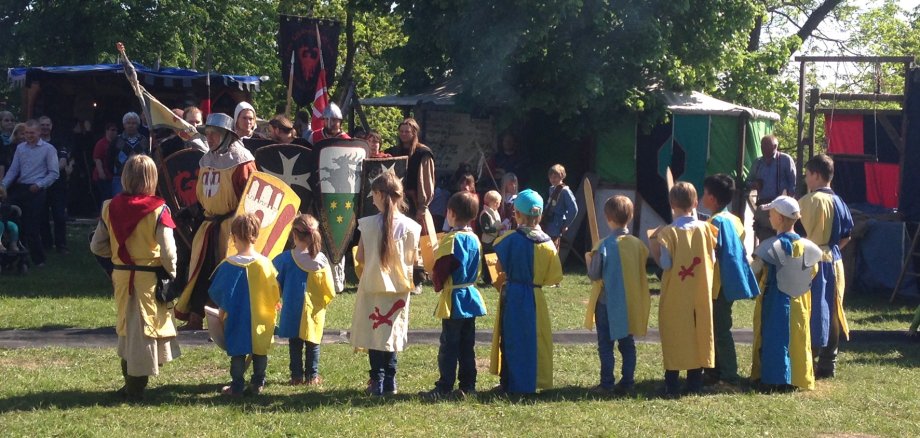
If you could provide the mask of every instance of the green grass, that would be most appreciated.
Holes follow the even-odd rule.
[[[138,405],[120,404],[111,393],[122,383],[114,349],[34,349],[0,350],[0,366],[4,376],[0,391],[0,434],[7,436],[129,436],[175,434],[182,436],[218,435],[403,436],[532,436],[540,435],[579,436],[813,436],[817,435],[910,436],[920,435],[920,400],[916,396],[916,383],[920,377],[920,349],[907,344],[854,344],[841,354],[838,378],[819,382],[816,391],[771,395],[749,392],[717,394],[673,400],[660,400],[653,395],[661,383],[660,347],[640,343],[637,375],[638,399],[602,399],[585,390],[596,383],[598,366],[593,346],[555,346],[555,389],[516,401],[486,393],[461,402],[424,403],[412,394],[429,389],[437,377],[436,346],[414,346],[400,355],[399,386],[401,394],[387,400],[363,396],[367,359],[346,345],[324,345],[320,369],[326,381],[321,388],[287,387],[287,349],[275,347],[269,361],[268,386],[261,396],[228,401],[216,392],[228,379],[228,358],[215,347],[185,348],[182,357],[164,367],[160,376],[151,380],[146,402]],[[479,348],[479,389],[488,389],[497,379],[486,372],[488,348]],[[739,363],[750,364],[750,348],[739,347]]]
[[[72,251],[69,255],[50,253],[47,267],[33,270],[23,277],[5,272],[0,280],[0,328],[55,328],[70,327],[93,328],[113,326],[115,310],[111,295],[111,285],[89,252],[87,236],[92,227],[71,224],[69,240]],[[910,324],[916,303],[900,302],[890,306],[887,302],[887,294],[870,294],[857,292],[846,297],[846,308],[851,329],[903,330]],[[570,262],[565,278],[560,287],[545,289],[550,305],[550,313],[554,330],[581,329],[590,288],[582,267]],[[428,285],[421,295],[413,296],[410,302],[410,326],[414,329],[440,327],[440,321],[432,316],[438,296]],[[353,281],[330,305],[327,317],[327,327],[331,329],[346,329],[350,327],[356,289]],[[734,304],[734,327],[739,328],[751,328],[753,319],[753,301],[741,301]],[[496,310],[497,292],[492,288],[484,285],[481,289],[489,311]],[[649,326],[657,327],[657,297],[653,297]],[[492,328],[494,315],[490,313],[478,322],[479,328]],[[652,276],[651,288],[657,288],[658,284]]]

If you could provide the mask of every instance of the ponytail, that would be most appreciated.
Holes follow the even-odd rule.
[[[391,265],[396,259],[393,231],[393,222],[396,212],[405,210],[402,185],[400,181],[393,172],[383,172],[372,184],[371,188],[374,193],[383,196],[384,200],[382,213],[382,228],[380,249],[379,256],[381,268],[384,272],[389,272]]]
[[[297,239],[307,242],[306,248],[310,256],[314,258],[318,255],[321,250],[322,238],[320,234],[318,222],[312,215],[306,214],[302,214],[294,218],[292,226],[292,232]]]

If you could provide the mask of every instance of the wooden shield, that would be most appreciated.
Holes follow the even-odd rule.
[[[316,144],[313,154],[317,171],[310,177],[315,181],[314,192],[320,194],[314,200],[326,248],[333,261],[341,260],[350,243],[356,224],[358,207],[360,200],[362,167],[366,154],[367,143],[362,140],[348,140],[335,138],[324,140]]]
[[[255,244],[256,251],[271,259],[282,252],[287,241],[291,226],[300,205],[300,200],[291,187],[278,178],[263,172],[253,172],[249,179],[245,188],[236,214],[254,213],[260,217],[262,221],[258,237]]]
[[[390,172],[394,173],[402,180],[406,172],[408,157],[401,157],[375,158],[366,158],[363,164],[362,176],[361,201],[359,205],[359,213],[361,217],[373,215],[379,212],[373,204],[372,197],[371,185],[375,179],[385,172]]]
[[[177,214],[181,209],[197,203],[196,187],[200,160],[204,153],[195,149],[185,149],[172,154],[166,158],[159,168],[158,188],[159,194],[166,202],[172,212],[177,225],[176,234],[190,246],[193,234],[193,224],[185,223]]]
[[[300,199],[300,212],[313,214],[313,193],[309,181],[310,173],[310,159],[311,149],[302,146],[291,144],[275,144],[259,148],[254,154],[257,168],[261,171],[277,177],[290,186]]]

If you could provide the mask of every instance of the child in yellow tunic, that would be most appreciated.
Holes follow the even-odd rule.
[[[217,268],[212,277],[209,292],[211,298],[220,308],[224,322],[227,354],[231,357],[231,384],[222,388],[222,395],[241,396],[245,388],[244,372],[247,366],[246,355],[252,356],[253,373],[249,388],[252,394],[258,394],[264,389],[268,354],[272,343],[277,309],[280,299],[280,291],[276,278],[277,274],[270,260],[255,251],[253,244],[258,237],[261,221],[255,214],[246,214],[235,218],[231,224],[231,233],[238,253],[224,260]]]
[[[318,369],[320,350],[323,335],[326,307],[335,295],[333,280],[328,260],[321,250],[322,241],[317,220],[309,214],[304,214],[295,218],[291,228],[294,244],[294,248],[275,257],[273,263],[278,273],[277,279],[281,287],[282,304],[277,335],[289,339],[291,385],[317,385],[322,382]],[[304,362],[307,366],[305,377]]]
[[[813,353],[817,362],[815,371],[816,379],[835,377],[839,340],[841,336],[846,340],[849,332],[843,306],[845,286],[844,268],[841,251],[849,241],[854,222],[847,206],[840,197],[836,195],[830,187],[834,172],[833,158],[821,153],[808,161],[805,166],[805,182],[810,192],[799,200],[801,211],[801,222],[805,231],[805,237],[820,247],[824,252],[819,268],[811,286],[811,337]]]
[[[494,247],[505,278],[505,285],[500,288],[501,292],[492,343],[490,371],[500,376],[500,389],[510,393],[534,393],[539,389],[551,388],[553,383],[553,354],[552,333],[548,309],[543,287],[561,282],[563,277],[561,265],[556,249],[548,235],[540,230],[538,226],[543,209],[543,199],[535,191],[527,189],[519,193],[514,202],[516,220],[518,228],[505,234],[496,240]]]
[[[714,351],[712,305],[712,293],[715,256],[716,232],[713,226],[694,217],[694,211],[697,206],[697,192],[691,183],[679,182],[670,190],[669,199],[674,218],[672,224],[657,231],[650,240],[650,249],[656,261],[663,270],[659,309],[659,327],[665,370],[665,383],[664,396],[669,397],[680,397],[679,370],[687,370],[686,393],[699,393],[702,389],[702,369],[714,367]]]
[[[612,392],[619,396],[632,393],[637,358],[634,337],[646,335],[650,308],[650,297],[645,269],[649,251],[641,240],[629,234],[627,227],[633,216],[633,204],[628,197],[618,195],[610,198],[605,202],[604,213],[612,234],[600,242],[594,250],[586,254],[589,278],[593,281],[601,281],[601,287],[595,287],[588,305],[585,321],[585,327],[592,330],[597,324],[598,353],[600,364],[600,383],[594,390],[601,393]],[[621,381],[615,385],[614,374],[615,358],[613,348],[616,342],[622,356]]]
[[[468,225],[470,221],[474,219],[479,206],[475,196],[468,192],[457,192],[447,201],[446,221],[452,230],[440,239],[432,275],[435,291],[441,293],[434,316],[442,319],[442,328],[438,358],[440,377],[432,390],[418,394],[424,398],[437,399],[451,395],[455,380],[459,380],[458,396],[463,397],[476,392],[475,388],[477,375],[475,349],[476,318],[486,315],[486,308],[481,295],[475,285],[481,268],[481,244]]]
[[[755,305],[751,380],[770,391],[777,390],[783,391],[797,388],[811,390],[815,388],[810,334],[811,294],[809,290],[823,252],[818,246],[794,233],[793,228],[800,215],[800,205],[791,197],[779,196],[773,202],[763,205],[761,209],[768,210],[771,225],[778,235],[763,241],[754,253],[756,258],[752,267],[760,272],[765,284],[763,294],[758,297]]]
[[[175,226],[163,199],[153,196],[157,182],[157,169],[152,159],[144,155],[135,155],[126,161],[121,177],[124,191],[103,204],[102,213],[91,243],[91,251],[98,256],[111,259],[115,269],[112,274],[117,312],[116,332],[118,336],[118,348],[125,385],[117,392],[121,397],[132,401],[141,400],[150,375],[158,376],[159,366],[179,356],[178,346],[175,341],[176,331],[168,305],[155,299],[157,272],[174,277],[176,270],[176,250],[172,231]]]
[[[415,263],[421,229],[419,224],[401,213],[405,206],[402,185],[398,177],[391,173],[383,173],[371,185],[374,206],[382,213],[360,219],[358,226],[361,234],[355,259],[364,266],[359,282],[349,341],[357,349],[367,350],[370,364],[369,380],[366,393],[377,396],[395,394],[397,390],[396,379],[397,353],[405,348],[408,328],[410,291],[414,289],[412,270]]]

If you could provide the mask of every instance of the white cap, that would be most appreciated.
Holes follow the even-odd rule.
[[[771,202],[761,206],[761,210],[770,210],[774,209],[783,216],[793,219],[800,219],[801,215],[800,212],[800,207],[798,203],[794,198],[787,196],[779,196]]]

